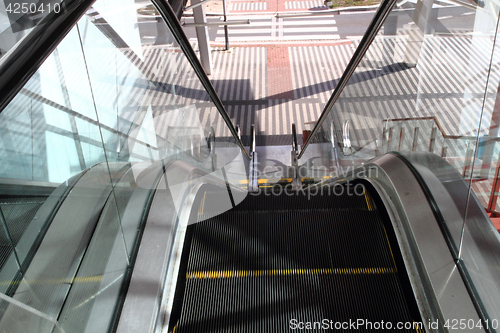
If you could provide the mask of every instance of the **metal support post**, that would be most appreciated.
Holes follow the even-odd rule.
[[[412,147],[412,151],[416,151],[417,150],[418,140],[419,131],[419,127],[415,127],[414,132],[413,142]]]
[[[437,20],[437,10],[432,10],[434,0],[418,0],[413,15],[413,21],[418,29],[412,29],[409,34],[408,41],[405,52],[403,62],[407,67],[415,67],[420,56],[421,49],[423,44],[424,34],[432,33],[432,25],[429,23],[433,18]]]
[[[258,162],[256,150],[255,127],[252,123],[251,131],[250,156],[251,156],[249,172],[249,176],[248,191],[252,193],[256,193],[259,191],[258,184]]]
[[[432,153],[434,152],[436,138],[437,128],[435,127],[433,127],[431,131],[429,147],[429,152]]]
[[[208,140],[208,147],[210,152],[212,163],[212,171],[215,171],[217,168],[217,155],[215,151],[215,132],[213,127],[211,127]]]
[[[297,143],[297,140],[296,127],[294,123],[292,123],[292,141],[291,162],[293,175],[292,176],[292,189],[295,190],[299,190],[302,188],[302,184],[299,170],[298,161],[299,147]]]
[[[496,169],[492,187],[487,208],[490,211],[495,211],[496,206],[498,197],[498,193],[500,188],[500,155],[497,161]]]
[[[404,139],[405,127],[404,129],[403,124],[401,124],[400,135],[399,139],[398,150],[401,151],[404,144]]]
[[[443,146],[441,152],[441,157],[444,158],[447,156],[447,147]]]
[[[387,149],[385,149],[387,145],[387,129],[384,127],[382,131],[382,137],[381,148],[384,153],[385,151],[386,153]]]
[[[229,46],[228,31],[228,26],[226,25],[224,25],[225,40],[225,44],[226,50],[229,50]],[[223,0],[223,18],[224,22],[227,22],[227,4],[226,0]]]
[[[210,44],[208,32],[208,28],[205,26],[199,26],[195,28],[197,36],[199,48],[200,56],[200,61],[206,74],[210,75],[212,68],[212,58],[210,48]],[[194,20],[195,24],[205,24],[207,23],[204,6],[196,6],[193,11]],[[192,0],[192,4],[195,5],[202,1],[198,0]]]
[[[393,131],[393,128],[391,127],[390,129],[389,127],[388,136],[387,151],[393,150],[392,149]]]
[[[467,172],[470,168],[471,163],[471,159],[473,155],[473,149],[469,148],[468,148],[465,155],[463,172],[462,173],[462,177],[465,178],[466,178]]]

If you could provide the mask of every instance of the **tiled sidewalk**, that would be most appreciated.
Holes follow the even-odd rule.
[[[248,135],[253,120],[261,135],[290,135],[292,122],[296,123],[299,134],[305,128],[305,124],[317,120],[323,107],[330,95],[336,82],[345,68],[354,49],[352,42],[333,42],[315,46],[304,44],[276,44],[254,45],[250,44],[245,47],[236,47],[227,52],[213,52],[214,69],[211,80],[233,119],[241,127],[243,135]],[[346,54],[335,62],[331,62],[328,55]]]

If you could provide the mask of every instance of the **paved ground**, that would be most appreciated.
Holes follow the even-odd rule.
[[[491,121],[493,111],[500,103],[496,101],[500,78],[500,49],[494,42],[494,35],[474,30],[474,25],[463,30],[447,27],[447,33],[427,34],[420,46],[418,29],[407,20],[412,12],[395,11],[371,46],[325,123],[325,138],[335,137],[340,143],[343,124],[349,123],[350,142],[368,157],[391,150],[411,150],[414,145],[421,151],[431,150],[439,155],[446,150],[445,158],[460,171],[470,175],[472,166],[467,164],[466,154],[475,148],[473,143],[479,126],[481,136],[498,125]],[[299,134],[314,125],[360,41],[360,36],[346,37],[345,28],[338,24],[342,15],[357,19],[359,14],[343,14],[310,18],[298,17],[276,18],[276,13],[289,14],[304,6],[303,12],[319,12],[327,10],[314,2],[271,0],[246,3],[263,5],[248,12],[239,10],[240,1],[232,1],[230,11],[231,19],[251,16],[254,24],[245,28],[230,27],[230,51],[221,51],[223,28],[216,28],[211,32],[214,68],[210,79],[224,103],[233,122],[241,127],[244,136],[249,134],[251,125],[256,124],[259,145],[291,145],[291,123],[297,124]],[[135,125],[151,119],[172,117],[173,121],[159,121],[154,124],[157,137],[150,138],[141,132],[132,152],[142,158],[146,149],[140,149],[139,144],[181,140],[182,136],[175,133],[169,136],[167,126],[172,123],[189,131],[191,120],[199,117],[202,126],[215,126],[217,137],[230,136],[215,116],[216,111],[203,88],[198,84],[191,67],[179,50],[163,44],[164,40],[150,41],[156,26],[156,20],[144,20],[141,24],[144,48],[139,56],[135,50],[120,49],[115,52],[99,53],[98,57],[86,59],[93,73],[126,65],[128,78],[137,78],[135,82],[123,80],[119,95],[115,85],[97,81],[94,92],[97,100],[103,103],[116,99],[119,124],[109,110],[115,110],[115,106],[100,109],[103,126],[112,134],[116,126],[125,131],[135,130]],[[48,132],[69,136],[67,130],[53,127],[56,112],[69,112],[70,106],[43,96],[37,80],[32,80],[2,115],[14,132],[33,127],[36,134]],[[475,180],[493,178],[500,149],[480,147],[479,159],[474,164]],[[78,67],[80,59],[61,49],[61,65],[53,59],[43,68],[51,75]],[[23,154],[38,149],[43,160],[45,137],[27,140],[21,141]],[[92,131],[79,129],[86,145],[100,143]],[[492,184],[475,182],[476,194],[487,195]],[[453,10],[462,19],[475,15],[448,5],[442,11]],[[84,91],[89,83],[80,80],[71,83],[76,91]],[[418,58],[416,66],[405,66],[405,58]],[[94,120],[90,113],[79,117],[92,125]],[[188,105],[182,112],[176,108],[170,113],[169,106]],[[116,145],[126,143],[112,139],[110,145],[114,150]],[[55,115],[44,112],[43,105],[50,106]],[[6,151],[16,152],[14,139]],[[334,133],[330,133],[331,123],[335,123]],[[137,108],[145,108],[138,117]],[[493,160],[486,160],[483,156],[494,156]],[[35,110],[31,117],[26,110]],[[39,140],[40,147],[33,146]]]
[[[319,16],[312,19],[308,17],[275,18],[276,12],[284,13],[328,10],[321,1],[287,1],[283,0],[261,1],[242,1],[234,0],[228,5],[230,20],[250,19],[252,23],[248,26],[230,26],[230,51],[223,51],[224,41],[224,32],[221,27],[212,35],[213,59],[214,68],[210,77],[234,122],[240,126],[244,135],[249,133],[251,124],[255,124],[260,134],[267,137],[266,144],[288,144],[290,141],[291,123],[296,122],[300,134],[307,127],[307,123],[315,122],[334,88],[335,82],[341,75],[355,48],[352,40],[338,40],[335,15]],[[196,44],[196,38],[191,40]]]
[[[440,129],[432,149],[438,154],[444,153],[459,171],[464,169],[466,153],[471,146],[469,138],[474,138],[480,123],[484,133],[488,132],[500,74],[492,70],[488,81],[488,71],[493,42],[490,36],[472,37],[473,27],[447,30],[447,34],[426,35],[421,47],[418,47],[419,32],[412,23],[402,22],[412,16],[400,11],[391,16],[394,22],[399,22],[397,31],[386,24],[349,83],[328,121],[341,125],[349,120],[351,141],[356,146],[371,150],[410,150],[414,142],[415,128],[419,128],[416,150],[429,150],[432,128]],[[326,10],[321,1],[303,1],[271,0],[247,1],[233,0],[228,7],[231,20],[249,18],[252,22],[250,27],[230,26],[230,51],[221,51],[224,41],[223,28],[211,33],[214,69],[211,79],[235,124],[239,124],[244,135],[249,133],[251,124],[255,124],[265,144],[289,144],[291,137],[291,122],[297,125],[299,133],[308,128],[317,120],[360,40],[360,36],[340,37],[337,24],[338,16],[296,17],[277,18],[276,13],[284,14],[298,11],[319,12]],[[495,164],[481,159],[475,163],[475,175],[481,171],[491,178]],[[414,54],[418,59],[417,66],[404,66],[404,58]],[[493,62],[500,63],[500,52],[495,52]],[[395,119],[410,119],[402,123],[387,121]],[[478,192],[488,192],[489,185],[484,185]],[[394,129],[382,136],[384,127]],[[465,18],[472,13],[464,12],[459,14]],[[436,116],[432,121],[422,119],[430,116]],[[480,120],[483,105],[486,112]],[[494,149],[493,156],[498,156],[498,149]],[[488,93],[485,98],[484,90],[487,85]]]
[[[335,28],[335,16],[329,17],[279,19],[271,29],[263,28],[263,22],[257,21],[248,29],[230,27],[230,51],[222,51],[223,28],[219,28],[216,39],[212,41],[214,66],[211,80],[235,121],[247,133],[253,120],[261,133],[267,135],[281,135],[290,134],[290,123],[295,122],[301,130],[307,128],[306,124],[317,119],[356,48],[360,38],[340,39],[327,28]],[[436,115],[445,135],[472,135],[479,122],[475,106],[482,106],[492,41],[488,39],[474,39],[459,32],[451,36],[426,36],[421,49],[414,50],[408,40],[415,30],[407,27],[395,33],[385,33],[377,39],[354,76],[344,94],[343,110],[337,110],[342,122],[349,119],[355,139],[362,145],[382,133],[383,120]],[[274,0],[249,2],[231,1],[229,14],[241,9],[235,5],[245,3],[256,5],[266,2],[265,8],[286,12],[292,1]],[[289,32],[286,27],[298,25],[310,30],[321,31],[321,38]],[[417,53],[419,60],[416,68],[402,65],[405,54]],[[255,36],[259,31],[270,32],[272,40],[267,40],[261,36]],[[488,111],[493,109],[494,97],[485,100]],[[293,1],[293,3],[309,3],[315,9],[319,8],[311,1]],[[268,113],[276,120],[270,121],[259,115]],[[472,58],[472,54],[480,52],[483,56]],[[489,126],[488,117],[484,117],[484,126]],[[470,97],[464,101],[464,94]],[[231,20],[241,18],[231,16]]]

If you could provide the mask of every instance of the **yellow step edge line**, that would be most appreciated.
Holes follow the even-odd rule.
[[[292,269],[270,270],[250,270],[218,271],[199,271],[187,272],[186,278],[191,279],[202,279],[225,278],[252,277],[259,276],[274,276],[297,275],[320,274],[350,274],[354,275],[359,274],[392,274],[396,271],[392,268],[381,268],[348,268],[326,269]]]
[[[30,285],[53,284],[60,284],[65,283],[63,284],[84,283],[90,283],[101,282],[103,277],[102,275],[95,275],[97,276],[80,277],[64,279],[57,279],[35,280],[24,280],[24,279],[16,281],[0,281],[0,285],[4,286],[5,285],[21,284],[23,281]]]
[[[421,329],[420,329],[418,324],[414,321],[413,322],[413,326],[415,329],[417,333],[425,332]]]
[[[265,184],[269,182],[271,180],[269,179],[258,179],[257,182],[259,184]],[[276,183],[280,182],[284,182],[284,181],[288,182],[292,182],[292,178],[282,178],[277,181],[275,181]],[[239,180],[239,184],[248,184],[249,181],[247,180]],[[310,177],[303,177],[302,176],[301,181],[304,181],[308,179],[314,179]],[[322,178],[331,178],[328,176],[324,177]]]
[[[374,210],[374,206],[370,196],[368,192],[365,190],[364,192],[365,198],[367,205],[367,207],[369,211],[373,211]]]
[[[268,179],[258,179],[257,182],[259,184],[267,183],[270,180]],[[247,180],[239,180],[239,183],[242,184],[248,184],[249,181]]]
[[[203,198],[202,198],[199,209],[198,214],[198,215],[202,215],[203,214],[205,201],[206,195],[207,192],[204,192]]]
[[[380,225],[381,224],[389,249],[391,256],[395,272],[396,270],[397,272],[397,267],[395,261],[395,260],[391,246],[388,237],[385,227],[381,221]],[[365,188],[364,195],[365,193],[365,198],[369,212],[374,210],[374,205],[370,195],[368,191],[367,192]]]
[[[388,245],[392,260],[393,266],[395,271],[397,271],[397,267],[393,253],[391,245],[389,241],[385,226],[384,226],[382,222],[381,223],[386,240]]]

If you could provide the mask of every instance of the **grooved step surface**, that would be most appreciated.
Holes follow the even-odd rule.
[[[340,184],[330,188],[324,187],[310,192],[304,191],[294,192],[290,186],[286,187],[276,185],[272,188],[265,190],[261,187],[261,192],[257,194],[252,193],[248,193],[247,198],[237,205],[231,212],[243,212],[272,211],[285,211],[293,212],[299,210],[307,211],[345,209],[353,210],[360,209],[368,209],[362,186],[341,186]],[[205,196],[204,211],[209,212],[212,207],[220,207],[217,203],[221,196],[205,194]]]
[[[180,317],[175,326],[175,332],[276,332],[293,331],[294,323],[321,322],[325,319],[330,323],[361,319],[373,322],[418,322],[421,318],[413,318],[405,299],[391,245],[379,213],[369,195],[329,195],[315,196],[313,200],[308,199],[308,194],[300,193],[293,196],[271,196],[265,193],[255,196],[250,195],[239,205],[228,212],[191,226],[192,236],[190,246],[185,246],[184,261],[187,257],[187,270],[181,278],[185,285]],[[329,327],[318,327],[313,331],[321,331]],[[416,332],[411,329],[399,332]]]
[[[1,215],[0,220],[3,216],[5,220],[5,226],[0,227],[0,269],[3,267],[13,250],[12,245],[16,246],[19,241],[31,222],[36,213],[46,199],[46,197],[23,197],[21,198],[0,198],[0,207]],[[5,231],[5,227],[7,227],[9,234]]]

